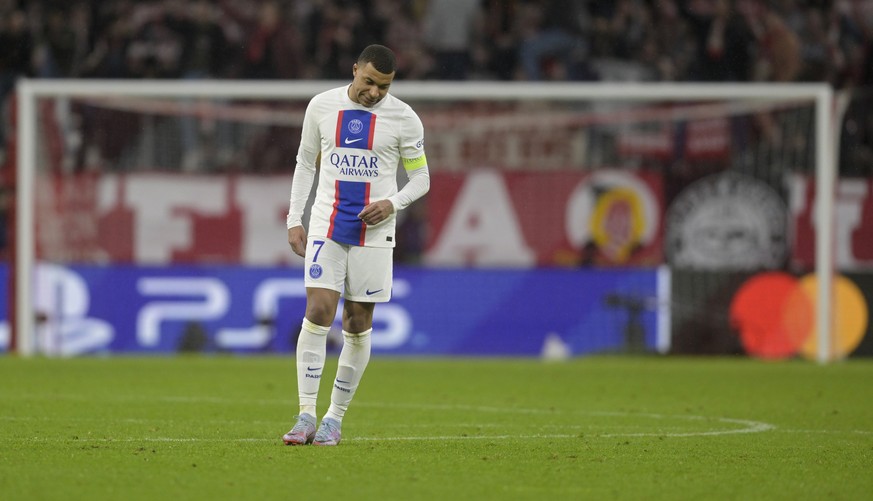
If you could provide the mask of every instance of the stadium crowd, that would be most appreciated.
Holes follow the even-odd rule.
[[[391,46],[398,55],[399,80],[721,81],[825,81],[840,89],[873,87],[873,1],[865,0],[0,0],[0,98],[4,111],[0,127],[0,154],[11,136],[10,93],[19,77],[48,78],[275,79],[347,79],[360,48],[372,42]]]
[[[18,77],[151,78],[345,79],[360,47],[372,42],[384,43],[398,51],[403,79],[590,80],[628,79],[682,81],[829,81],[838,87],[871,82],[873,26],[873,2],[857,0],[232,0],[0,0],[0,75],[6,92]]]

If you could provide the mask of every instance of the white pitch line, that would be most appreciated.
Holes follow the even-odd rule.
[[[694,432],[665,433],[661,432],[647,433],[612,433],[600,434],[596,433],[574,434],[559,433],[545,434],[455,435],[421,436],[352,437],[343,440],[350,442],[446,441],[485,440],[538,439],[608,438],[655,437],[677,437],[710,436],[730,434],[757,433],[774,430],[788,433],[873,434],[873,431],[861,430],[828,430],[776,429],[769,424],[752,421],[721,418],[719,420],[747,425],[747,428],[732,430],[718,430]],[[137,438],[129,437],[120,438],[78,437],[74,439],[66,439],[55,437],[23,437],[0,439],[0,442],[19,442],[32,443],[69,441],[73,442],[124,443],[192,443],[207,442],[230,443],[253,443],[280,442],[279,438],[207,438],[141,437]]]
[[[20,438],[14,438],[0,439],[0,441],[34,443],[51,442],[55,443],[60,442],[77,442],[86,443],[90,442],[107,443],[140,443],[145,442],[149,443],[153,442],[160,443],[185,443],[208,442],[239,443],[248,442],[277,442],[281,443],[281,438],[203,438],[189,437],[185,438],[171,437],[141,437],[137,438],[133,437],[114,438],[96,437],[83,437],[69,438],[65,439],[56,437],[22,437]]]
[[[359,437],[350,437],[343,440],[348,442],[453,441],[479,440],[544,439],[606,438],[651,437],[680,437],[724,435],[726,431],[710,431],[708,432],[680,433],[624,433],[602,434],[535,434],[467,435],[415,436]],[[18,442],[33,443],[70,441],[74,442],[121,443],[198,443],[202,442],[225,443],[257,443],[280,442],[280,438],[175,438],[171,437],[109,438],[86,437],[66,440],[55,437],[23,437],[0,439],[3,442]],[[779,429],[778,431],[789,433],[830,433],[873,434],[873,431],[859,430],[799,430]],[[732,433],[757,433],[773,429],[765,429],[758,425],[773,426],[768,424],[739,420],[732,420],[755,425],[748,428],[732,431]]]
[[[422,404],[390,402],[362,402],[355,403],[357,407],[443,411],[456,411],[480,413],[543,415],[552,415],[603,416],[637,418],[643,417],[660,420],[710,421],[741,426],[737,428],[715,429],[696,431],[667,432],[663,430],[658,430],[649,432],[585,434],[590,437],[679,437],[716,436],[737,434],[760,433],[776,429],[776,425],[758,421],[714,416],[680,415],[636,412],[541,409],[469,405],[465,404]],[[374,441],[427,440],[499,439],[520,438],[565,438],[579,436],[570,434],[550,434],[516,435],[507,434],[503,435],[455,435],[430,437],[425,436],[371,437],[360,437],[356,440]],[[256,403],[262,405],[289,404],[284,400],[254,400],[244,401],[222,397],[200,396],[154,396],[144,398],[140,396],[117,397],[113,399],[125,401],[136,400],[153,400],[178,403],[212,403],[225,404]],[[65,395],[69,399],[85,398],[77,395]],[[197,439],[179,439],[196,441]],[[213,439],[201,439],[207,441]]]
[[[691,415],[675,415],[652,413],[642,413],[611,411],[569,411],[573,414],[599,416],[626,417],[647,417],[655,419],[675,419],[692,421],[711,420],[743,426],[745,428],[721,430],[714,430],[695,432],[667,433],[658,432],[644,433],[601,434],[596,436],[607,437],[636,437],[655,436],[678,437],[705,436],[714,436],[731,434],[758,433],[776,429],[775,425],[758,421],[707,416]],[[485,407],[460,405],[452,406],[425,404],[420,405],[410,404],[388,404],[370,403],[369,405],[375,407],[399,407],[440,410],[466,409],[471,411],[534,414],[561,414],[566,412],[537,409]]]
[[[718,418],[710,418],[721,422],[739,424],[747,427],[730,430],[718,430],[695,432],[661,433],[637,433],[615,434],[604,434],[599,436],[606,437],[649,437],[653,436],[676,437],[713,436],[735,434],[758,433],[775,430],[776,426],[768,423],[753,421],[716,417]],[[687,416],[694,419],[703,418],[700,416]]]
[[[873,430],[832,430],[810,429],[781,429],[781,428],[775,431],[786,433],[811,434],[850,434],[873,435]]]
[[[430,436],[397,436],[375,437],[349,437],[342,440],[346,442],[377,442],[384,441],[389,442],[408,441],[464,441],[469,440],[550,439],[597,438],[609,438],[642,436],[638,434],[608,434],[604,435],[588,434],[581,436],[577,434],[524,434],[520,435],[503,434],[499,435],[452,435]],[[194,443],[205,442],[240,443],[281,442],[281,438],[197,438],[193,437],[183,438],[166,437],[116,438],[81,437],[73,439],[63,439],[55,437],[23,437],[17,438],[0,439],[0,442],[16,442],[35,443],[50,442],[113,443]],[[653,434],[653,436],[670,436],[670,434]]]
[[[541,439],[591,438],[648,437],[679,437],[716,436],[734,434],[759,433],[775,429],[774,425],[755,421],[724,418],[705,418],[701,416],[672,416],[653,414],[660,418],[675,418],[694,420],[706,419],[745,426],[744,428],[732,429],[709,430],[693,432],[667,432],[663,431],[649,432],[617,433],[581,433],[571,434],[564,433],[544,434],[522,434],[476,435],[470,434],[430,436],[352,437],[345,439],[351,441],[427,441],[472,440]],[[171,438],[167,437],[115,438],[78,437],[68,440],[87,442],[230,442],[249,442],[270,441],[274,439],[260,439],[256,438],[238,439],[204,438]],[[55,441],[64,440],[57,437],[47,438],[33,437],[31,438],[14,438],[0,439],[0,441],[14,441],[37,442],[50,440]],[[578,425],[569,425],[565,428],[578,428]],[[488,422],[488,426],[500,426]],[[553,427],[561,428],[560,424]]]

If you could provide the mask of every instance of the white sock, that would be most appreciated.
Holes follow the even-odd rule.
[[[300,409],[300,414],[307,414],[316,417],[316,402],[319,389],[319,385],[323,370],[326,356],[326,345],[327,335],[330,330],[330,326],[325,327],[313,323],[304,318],[298,339],[296,353],[298,394]]]
[[[344,342],[338,361],[338,368],[331,395],[331,403],[326,416],[341,422],[346,411],[353,397],[368,363],[371,350],[371,328],[361,333],[355,334],[343,331]]]

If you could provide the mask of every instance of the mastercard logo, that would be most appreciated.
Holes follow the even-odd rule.
[[[818,299],[817,279],[813,273],[798,279],[784,272],[769,272],[756,275],[743,283],[735,295],[730,306],[730,323],[738,334],[744,348],[749,355],[771,359],[780,359],[799,355],[812,361],[818,358],[818,334],[815,309]],[[869,311],[861,291],[853,281],[841,275],[834,275],[834,297],[832,310],[831,343],[828,352],[832,360],[844,358],[857,348],[864,336],[868,325]]]

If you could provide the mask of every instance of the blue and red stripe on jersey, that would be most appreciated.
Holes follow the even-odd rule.
[[[352,148],[369,150],[373,150],[373,142],[376,120],[377,115],[363,110],[340,110],[338,113],[336,129],[336,147]]]
[[[364,182],[336,180],[335,185],[335,197],[327,236],[336,242],[353,245],[365,245],[366,225],[358,216],[362,209],[369,204],[370,192],[370,183]]]

